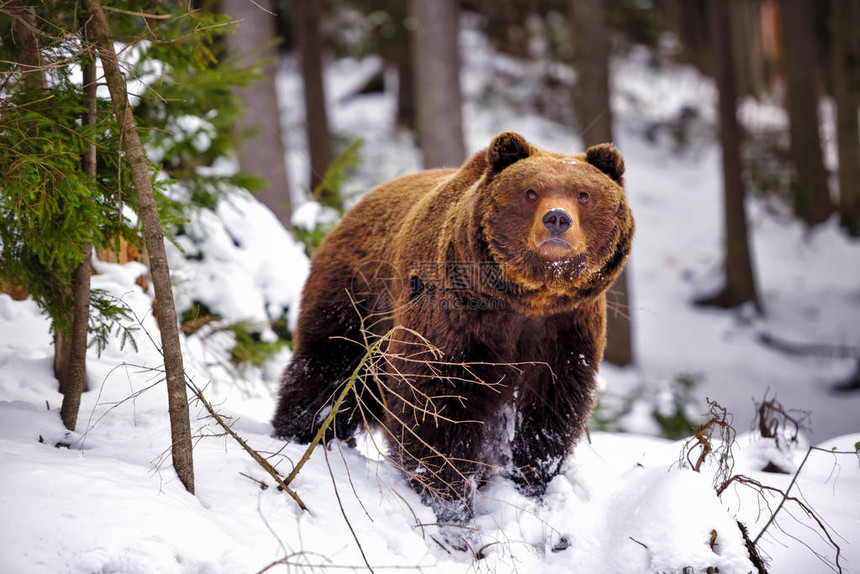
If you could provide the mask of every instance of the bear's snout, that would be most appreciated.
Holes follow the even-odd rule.
[[[543,216],[542,221],[544,226],[552,235],[556,236],[564,234],[571,226],[572,222],[572,217],[565,210],[556,208],[549,211]]]

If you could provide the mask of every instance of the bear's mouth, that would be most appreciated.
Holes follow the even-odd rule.
[[[536,251],[544,258],[555,261],[566,259],[576,254],[577,250],[566,240],[557,236],[552,236],[545,239],[536,245]]]
[[[571,247],[569,243],[563,239],[559,237],[551,237],[541,242],[538,246],[539,248],[559,246],[568,249]]]

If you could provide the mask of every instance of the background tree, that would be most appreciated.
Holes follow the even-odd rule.
[[[372,0],[373,9],[384,12],[390,19],[390,23],[382,32],[380,40],[380,52],[382,57],[397,70],[397,112],[396,121],[398,125],[414,131],[417,126],[417,121],[414,55],[413,51],[414,45],[413,32],[409,25],[409,3],[398,0]]]
[[[745,201],[745,189],[742,177],[741,150],[742,134],[736,113],[737,105],[737,79],[732,51],[731,5],[735,0],[711,2],[711,16],[716,80],[719,94],[718,103],[724,186],[724,234],[725,240],[724,285],[721,291],[713,296],[699,300],[699,304],[734,307],[750,302],[761,312],[761,306],[757,292],[749,242]]]
[[[860,236],[860,123],[858,123],[858,108],[860,108],[860,2],[837,1],[832,3],[833,55],[834,98],[836,106],[836,125],[839,159],[839,208],[841,225],[854,236]]]
[[[585,147],[613,141],[612,128],[612,114],[610,102],[609,66],[610,50],[605,0],[572,0],[573,36],[576,60],[577,80],[574,89],[574,102],[582,139]],[[607,336],[606,360],[618,366],[624,366],[633,362],[627,271],[625,270],[608,293]]]
[[[786,81],[786,99],[790,128],[790,154],[796,177],[794,184],[794,207],[796,215],[809,225],[815,225],[824,221],[833,213],[834,208],[827,183],[828,175],[824,165],[819,130],[820,123],[818,109],[820,89],[816,76],[818,49],[813,26],[813,0],[778,0],[785,62],[784,70]]]
[[[477,8],[485,20],[484,29],[496,49],[520,59],[526,59],[530,58],[529,43],[530,38],[527,26],[528,14],[541,8],[541,4],[548,5],[552,2],[534,2],[527,0],[476,0]]]
[[[337,202],[336,198],[331,197],[331,190],[319,187],[334,156],[328,123],[323,76],[323,45],[321,33],[322,3],[317,0],[294,0],[294,22],[298,53],[300,58],[304,88],[306,116],[306,127],[310,160],[310,189],[325,203]]]
[[[238,147],[237,154],[241,169],[259,176],[265,180],[264,187],[258,191],[258,198],[273,211],[284,226],[289,229],[291,225],[291,202],[285,151],[281,129],[280,116],[275,81],[277,69],[276,22],[275,15],[265,9],[269,2],[251,2],[247,0],[222,0],[222,10],[237,22],[234,33],[226,35],[225,41],[232,56],[241,62],[260,68],[260,76],[253,85],[236,88],[236,94],[241,101],[242,113],[236,124],[236,132],[248,138]]]
[[[446,166],[453,167],[458,166],[465,160],[465,149],[463,137],[462,100],[460,85],[460,59],[458,35],[459,3],[455,0],[412,0],[412,13],[417,27],[414,33],[414,53],[416,72],[418,123],[418,139],[422,151],[424,167],[430,168]]]

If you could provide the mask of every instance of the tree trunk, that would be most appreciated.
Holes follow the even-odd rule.
[[[137,128],[129,102],[125,83],[114,48],[111,30],[99,0],[85,0],[85,5],[90,17],[91,31],[98,48],[115,113],[122,135],[122,141],[138,200],[145,241],[148,250],[155,293],[154,312],[160,328],[168,395],[168,403],[172,440],[171,450],[174,467],[180,480],[188,492],[194,493],[193,463],[188,404],[176,312],[158,209],[149,175],[148,163],[141,144]]]
[[[239,21],[234,33],[225,36],[226,45],[231,52],[240,56],[248,66],[263,61],[262,76],[254,85],[236,89],[236,94],[242,102],[243,113],[237,122],[236,129],[239,134],[254,133],[251,138],[243,140],[238,150],[238,159],[241,170],[259,175],[268,182],[268,186],[255,195],[273,212],[288,230],[291,225],[291,204],[285,150],[282,136],[279,110],[275,81],[277,58],[275,31],[276,24],[274,16],[268,13],[256,3],[246,0],[222,0],[223,11],[235,20]]]
[[[75,271],[73,290],[73,317],[71,338],[68,347],[68,360],[65,371],[66,379],[59,382],[64,395],[60,413],[64,426],[71,431],[75,429],[82,393],[88,389],[86,367],[87,341],[90,305],[90,286],[92,246],[85,243],[82,247],[85,258]],[[83,65],[84,113],[82,120],[82,126],[90,126],[96,124],[97,106],[97,94],[96,71],[94,62],[90,61]],[[97,160],[95,142],[87,142],[82,159],[83,171],[95,183],[97,174]]]
[[[839,203],[840,221],[843,227],[853,236],[860,236],[860,124],[858,124],[858,108],[860,108],[860,3],[839,0],[832,4],[833,14],[833,38],[834,94],[837,118],[836,127],[839,157]]]
[[[787,107],[790,123],[791,157],[796,177],[794,184],[794,208],[796,215],[809,225],[815,225],[824,221],[833,213],[834,207],[829,193],[827,181],[828,177],[823,161],[819,130],[819,91],[815,73],[817,62],[817,44],[813,27],[813,8],[811,0],[779,0],[779,8],[785,63]]]
[[[685,60],[706,73],[710,74],[714,65],[712,52],[710,48],[712,42],[708,3],[714,0],[666,0],[661,3],[668,25],[680,38]]]
[[[733,29],[737,32],[733,34],[733,56],[737,66],[738,94],[756,96],[766,91],[768,87],[767,83],[762,41],[761,6],[761,0],[747,0],[740,2],[733,2],[731,16]]]
[[[413,64],[414,59],[413,50],[413,33],[402,24],[398,29],[399,36],[396,40],[397,44],[393,56],[396,65],[398,77],[397,124],[414,131],[417,126],[416,93],[415,82],[416,84],[415,70]]]
[[[609,44],[607,36],[606,13],[603,0],[572,0],[573,29],[577,82],[574,88],[574,103],[579,123],[580,134],[586,147],[612,141],[612,114],[610,106],[609,81]]]
[[[323,81],[323,49],[321,33],[322,3],[318,0],[294,0],[294,4],[297,46],[300,56],[304,87],[306,114],[306,123],[310,160],[310,187],[316,199],[327,205],[338,207],[339,200],[330,190],[319,187],[334,156],[328,122]]]
[[[758,312],[762,311],[756,288],[749,242],[745,203],[745,191],[742,177],[741,154],[741,132],[736,113],[737,90],[735,69],[732,54],[732,34],[730,14],[732,0],[712,2],[712,19],[717,83],[719,96],[720,139],[722,150],[724,188],[725,260],[725,284],[722,291],[712,297],[701,299],[696,303],[730,308],[749,302],[753,303]]]
[[[412,0],[412,13],[416,23],[413,54],[415,58],[419,139],[425,168],[458,166],[465,160],[465,149],[463,137],[462,102],[460,87],[460,57],[458,39],[459,4],[454,0]]]
[[[44,67],[42,66],[37,33],[38,27],[34,10],[32,6],[27,6],[25,2],[13,1],[6,6],[6,11],[12,18],[12,33],[19,50],[18,62],[23,76],[24,82],[28,89],[37,90],[47,90],[47,81]]]
[[[573,0],[572,5],[574,43],[578,78],[574,90],[574,104],[580,128],[580,134],[586,147],[612,141],[612,116],[610,102],[609,69],[610,49],[604,0]],[[607,294],[607,344],[604,356],[605,360],[618,366],[630,365],[634,360],[631,331],[631,319],[628,295],[628,282],[626,268]]]
[[[538,8],[535,2],[526,2],[514,0],[479,0],[476,7],[485,19],[485,31],[494,48],[501,52],[520,59],[528,59],[530,55],[529,42],[529,35],[527,24],[530,9]]]

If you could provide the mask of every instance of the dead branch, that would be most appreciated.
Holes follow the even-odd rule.
[[[245,442],[242,438],[237,435],[216,411],[193,382],[188,378],[186,384],[210,415],[225,431],[229,435],[272,477],[279,486],[281,490],[287,493],[298,505],[302,510],[310,512],[308,508],[296,492],[289,488],[286,483],[280,476],[275,468],[262,456]]]
[[[726,480],[731,474],[733,466],[733,458],[731,451],[736,436],[736,432],[732,425],[727,410],[715,401],[707,399],[710,417],[705,423],[697,428],[693,436],[684,445],[682,458],[679,463],[683,466],[685,462],[693,471],[700,472],[703,465],[712,454],[717,455],[717,471],[714,478],[715,487]],[[691,458],[697,448],[701,448],[695,461]],[[716,439],[717,445],[712,444]]]
[[[353,391],[359,375],[368,361],[370,356],[381,346],[382,338],[370,347],[356,367],[332,405],[331,410],[328,415],[319,428],[314,438],[308,446],[303,455],[292,471],[285,480],[285,484],[289,484],[295,477],[307,461],[315,448],[323,439],[326,433],[333,422],[348,394]]]
[[[755,547],[768,529],[776,523],[776,518],[787,502],[795,503],[817,526],[835,551],[835,567],[837,572],[841,574],[843,571],[841,561],[841,548],[834,538],[824,519],[804,501],[797,497],[790,494],[803,468],[813,451],[828,453],[832,455],[851,455],[860,458],[857,451],[834,451],[812,446],[808,448],[802,461],[793,475],[788,487],[783,491],[782,489],[767,485],[744,475],[733,475],[716,490],[719,497],[733,483],[741,484],[757,490],[760,496],[764,496],[765,491],[771,493],[779,497],[779,502],[775,510],[771,514],[761,531],[749,543]]]
[[[758,574],[767,574],[766,567],[764,561],[761,557],[755,544],[750,539],[748,530],[742,522],[736,520],[736,523],[741,533],[743,539],[750,559]]]
[[[775,439],[777,446],[781,449],[797,444],[801,431],[809,430],[810,412],[796,409],[787,409],[774,397],[768,399],[767,392],[761,403],[756,403],[756,415],[754,422],[762,437]],[[786,439],[789,445],[782,444]]]
[[[238,473],[244,477],[258,484],[261,490],[267,490],[269,487],[269,485],[262,481],[242,472]]]

